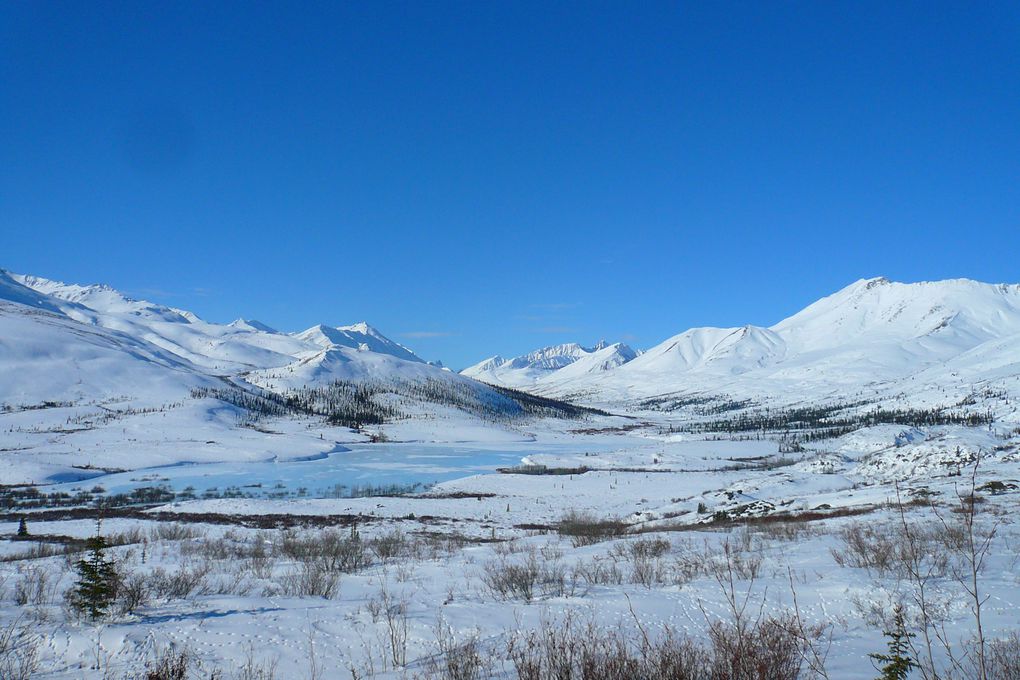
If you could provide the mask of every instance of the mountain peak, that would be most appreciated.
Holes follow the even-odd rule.
[[[862,279],[857,283],[863,284],[863,287],[867,290],[893,283],[889,279],[883,276],[879,276],[866,279]]]
[[[463,375],[517,387],[527,387],[555,376],[577,376],[610,370],[629,361],[637,356],[636,352],[622,343],[611,344],[602,339],[594,347],[588,348],[576,343],[567,343],[545,347],[511,359],[505,359],[499,355],[491,357],[461,371]]]
[[[14,275],[0,268],[0,299],[36,308],[59,313],[61,312],[55,301],[47,295],[23,284],[18,275]]]
[[[341,346],[386,354],[409,361],[424,363],[424,361],[407,348],[402,345],[391,340],[383,335],[377,330],[365,322],[361,322],[352,325],[332,327],[320,324],[296,335],[299,339],[313,342],[321,347],[326,348],[334,346]]]
[[[373,327],[365,321],[362,321],[354,324],[342,326],[338,326],[336,330],[347,331],[377,337],[383,337],[378,330]]]
[[[255,331],[276,334],[280,333],[277,330],[257,320],[250,319],[239,318],[227,325],[240,330]]]

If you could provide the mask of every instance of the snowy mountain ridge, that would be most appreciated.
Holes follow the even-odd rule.
[[[490,387],[426,362],[365,322],[335,327],[318,325],[299,333],[285,334],[256,321],[240,319],[224,325],[207,322],[188,312],[132,298],[106,285],[81,286],[0,271],[0,363],[5,379],[0,382],[0,403],[10,405],[56,402],[101,402],[127,395],[145,408],[182,400],[198,388],[208,388],[225,379],[237,385],[249,384],[283,392],[330,384],[338,380],[390,385],[430,381],[482,401],[498,402],[502,397]]]
[[[578,371],[573,365],[545,371],[515,370],[507,362],[488,360],[464,372],[497,385],[526,386],[541,394],[623,406],[667,394],[713,395],[772,403],[824,401],[864,392],[877,396],[896,393],[917,394],[952,384],[962,394],[979,384],[1012,386],[1020,370],[1020,284],[990,284],[964,279],[902,284],[881,277],[859,280],[769,327],[693,328],[669,338],[637,356],[609,363],[596,371]]]
[[[465,375],[487,382],[525,389],[536,386],[552,376],[581,376],[594,372],[609,370],[635,358],[639,354],[623,343],[610,344],[605,341],[601,341],[589,349],[577,343],[569,343],[545,347],[517,357],[506,359],[496,355],[460,372]]]
[[[412,350],[388,338],[365,322],[341,326],[316,325],[302,332],[282,333],[257,321],[239,319],[229,324],[212,324],[187,311],[131,298],[108,286],[67,284],[35,276],[0,273],[0,298],[108,331],[112,340],[131,339],[151,346],[150,354],[168,356],[201,376],[228,375],[283,391],[334,379],[471,379],[559,398],[568,397],[626,408],[651,398],[671,394],[709,394],[763,401],[824,400],[858,392],[918,392],[909,382],[924,378],[929,386],[954,383],[962,390],[971,380],[994,385],[1020,373],[1020,284],[990,284],[964,279],[901,284],[881,277],[861,279],[769,327],[691,328],[639,353],[624,343],[601,342],[590,348],[574,342],[550,346],[516,357],[493,356],[456,374],[419,358]]]

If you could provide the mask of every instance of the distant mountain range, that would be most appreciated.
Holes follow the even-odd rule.
[[[663,395],[714,396],[779,405],[851,398],[888,399],[895,395],[920,404],[937,402],[939,393],[958,396],[987,389],[1015,393],[1020,390],[1020,284],[986,284],[964,279],[916,283],[899,283],[872,277],[854,283],[770,327],[695,328],[684,331],[641,353],[620,345],[602,345],[588,350],[577,345],[552,346],[508,361],[494,356],[462,372],[479,380],[533,390],[537,393],[598,403],[637,405]]]
[[[397,414],[409,409],[422,416],[421,407],[456,408],[485,417],[498,417],[543,407],[538,403],[423,361],[409,349],[389,339],[366,323],[335,327],[318,325],[298,333],[282,333],[258,321],[239,319],[226,325],[207,322],[190,312],[134,299],[104,285],[82,286],[0,271],[0,404],[10,409],[50,403],[75,404],[131,403],[133,409],[152,409],[194,398],[196,394],[218,396],[235,405],[242,403],[236,392],[267,390],[287,395],[332,385],[338,381],[370,385],[363,393],[336,395],[315,394],[314,400],[359,405],[358,417],[373,415],[364,409],[367,400],[379,405],[378,413]],[[385,402],[400,401],[404,410]],[[330,412],[328,403],[319,410]]]
[[[604,341],[589,349],[575,343],[550,346],[509,360],[496,355],[460,372],[480,380],[526,389],[536,387],[545,382],[556,382],[571,378],[579,378],[589,374],[607,371],[622,365],[636,358],[640,354],[623,343],[608,344]]]
[[[643,352],[620,343],[554,345],[512,359],[494,356],[456,374],[421,359],[410,349],[391,340],[366,323],[334,327],[319,324],[299,333],[283,333],[257,321],[240,319],[228,324],[208,323],[190,312],[131,298],[107,286],[67,284],[38,277],[0,273],[0,404],[106,398],[155,390],[161,399],[227,378],[283,393],[336,380],[366,381],[435,380],[484,394],[491,384],[553,397],[635,411],[666,395],[681,401],[684,395],[780,404],[804,403],[843,398],[887,399],[904,394],[920,402],[982,390],[1017,391],[1020,378],[1020,285],[981,283],[965,279],[900,284],[883,278],[860,280],[770,327],[689,328]]]

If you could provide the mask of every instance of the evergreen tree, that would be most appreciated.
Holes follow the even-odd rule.
[[[114,562],[106,557],[105,551],[108,546],[100,531],[100,523],[97,519],[97,528],[96,535],[87,541],[88,556],[77,563],[76,568],[79,577],[70,595],[69,602],[74,610],[87,616],[92,620],[97,620],[105,616],[116,595],[117,574]]]
[[[889,640],[887,644],[888,648],[888,654],[870,653],[869,657],[875,661],[885,663],[878,669],[882,673],[877,680],[906,680],[911,670],[918,667],[909,655],[909,639],[916,635],[906,631],[903,609],[901,605],[897,605],[894,611],[894,625],[891,631],[882,632]]]
[[[20,520],[17,532],[17,538],[25,538],[29,536],[29,533],[26,520],[23,516]]]

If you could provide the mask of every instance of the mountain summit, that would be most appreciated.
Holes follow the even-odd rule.
[[[917,374],[936,379],[932,371],[952,363],[961,381],[960,371],[988,373],[990,362],[1001,371],[1020,373],[1020,285],[982,283],[965,279],[900,284],[882,277],[861,279],[767,328],[750,325],[728,328],[703,327],[686,330],[637,355],[622,345],[618,356],[592,370],[581,370],[580,357],[594,354],[570,344],[544,349],[507,362],[490,359],[463,372],[488,382],[530,388],[549,395],[585,394],[598,401],[626,401],[673,393],[710,393],[778,399],[821,398],[885,385],[889,389]],[[575,348],[570,361],[530,364],[530,359],[543,359],[553,350]]]

